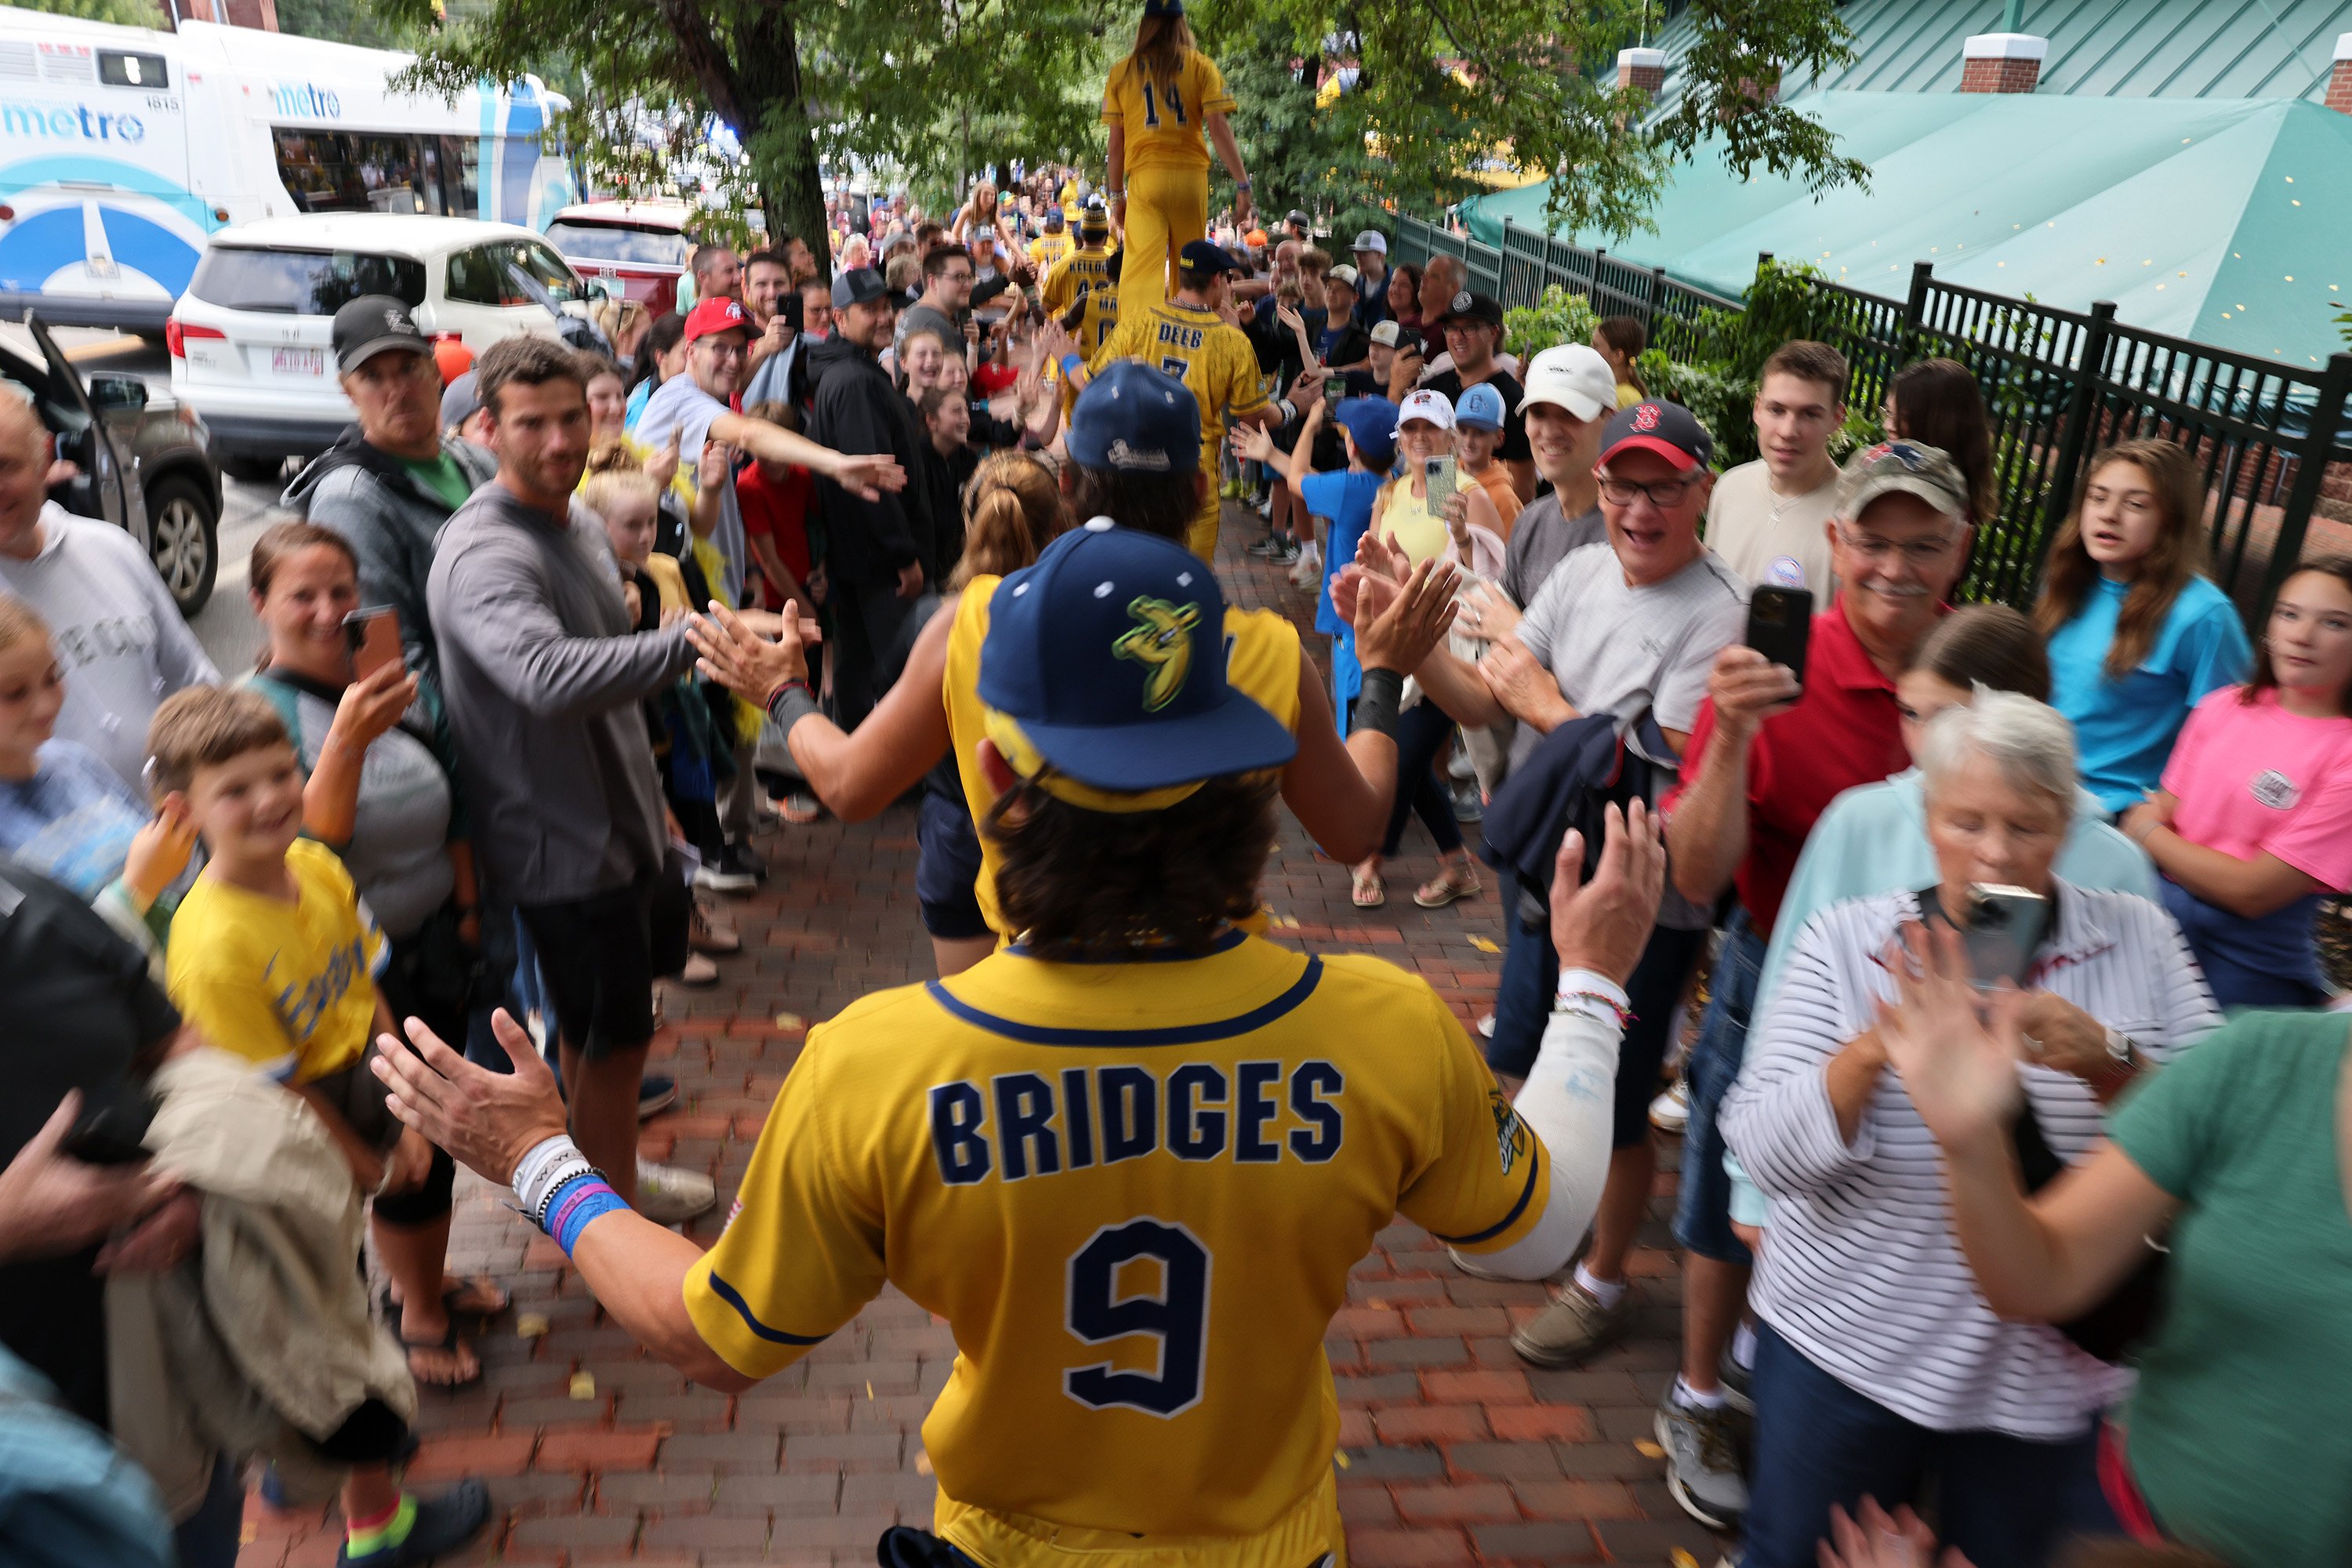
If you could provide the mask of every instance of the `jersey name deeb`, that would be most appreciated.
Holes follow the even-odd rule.
[[[1231,1078],[1221,1066],[1194,1061],[1163,1072],[1134,1064],[1069,1068],[1054,1075],[1030,1071],[999,1074],[983,1082],[961,1079],[933,1086],[928,1095],[932,1142],[940,1178],[947,1186],[972,1186],[994,1173],[1006,1182],[1077,1171],[1150,1155],[1162,1148],[1182,1161],[1274,1165],[1286,1157],[1313,1165],[1329,1162],[1342,1147],[1344,1077],[1328,1060],[1308,1059],[1287,1067],[1281,1061],[1234,1062]]]

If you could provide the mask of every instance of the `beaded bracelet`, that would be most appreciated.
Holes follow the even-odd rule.
[[[525,1212],[539,1227],[552,1234],[552,1215],[566,1199],[583,1184],[606,1180],[602,1171],[583,1160],[576,1164],[568,1164],[546,1185],[535,1205]]]
[[[1630,1029],[1639,1016],[1613,997],[1597,991],[1580,989],[1559,993],[1556,996],[1554,1010],[1591,1012],[1604,1010],[1614,1016],[1621,1029]],[[1589,1007],[1575,1005],[1591,1004]]]

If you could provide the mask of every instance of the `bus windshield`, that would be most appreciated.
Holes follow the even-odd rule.
[[[545,230],[546,239],[567,257],[608,263],[684,268],[688,254],[689,243],[681,232],[576,220],[557,220]]]
[[[425,302],[426,278],[424,264],[411,258],[369,253],[291,250],[215,245],[206,250],[189,284],[188,292],[202,300],[228,309],[293,315],[331,315],[343,305],[364,294],[391,294],[414,309]]]

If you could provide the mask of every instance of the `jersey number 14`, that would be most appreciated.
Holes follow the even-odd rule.
[[[1074,1336],[1091,1346],[1147,1334],[1159,1341],[1155,1373],[1118,1371],[1107,1362],[1065,1371],[1064,1390],[1072,1398],[1093,1408],[1128,1407],[1168,1419],[1197,1405],[1202,1395],[1212,1256],[1186,1228],[1148,1217],[1101,1229],[1067,1261],[1066,1326]],[[1155,1292],[1120,1295],[1118,1278],[1123,1266],[1149,1259],[1158,1265],[1159,1285]]]
[[[1153,84],[1146,80],[1141,89],[1145,112],[1146,127],[1156,127],[1161,124]],[[1185,112],[1177,87],[1171,83],[1165,89],[1164,95],[1170,117],[1178,124],[1185,123]]]

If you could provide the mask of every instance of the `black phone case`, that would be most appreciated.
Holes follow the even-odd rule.
[[[1813,598],[1809,590],[1766,585],[1755,588],[1751,596],[1745,644],[1771,660],[1790,669],[1801,686],[1805,679]]]

